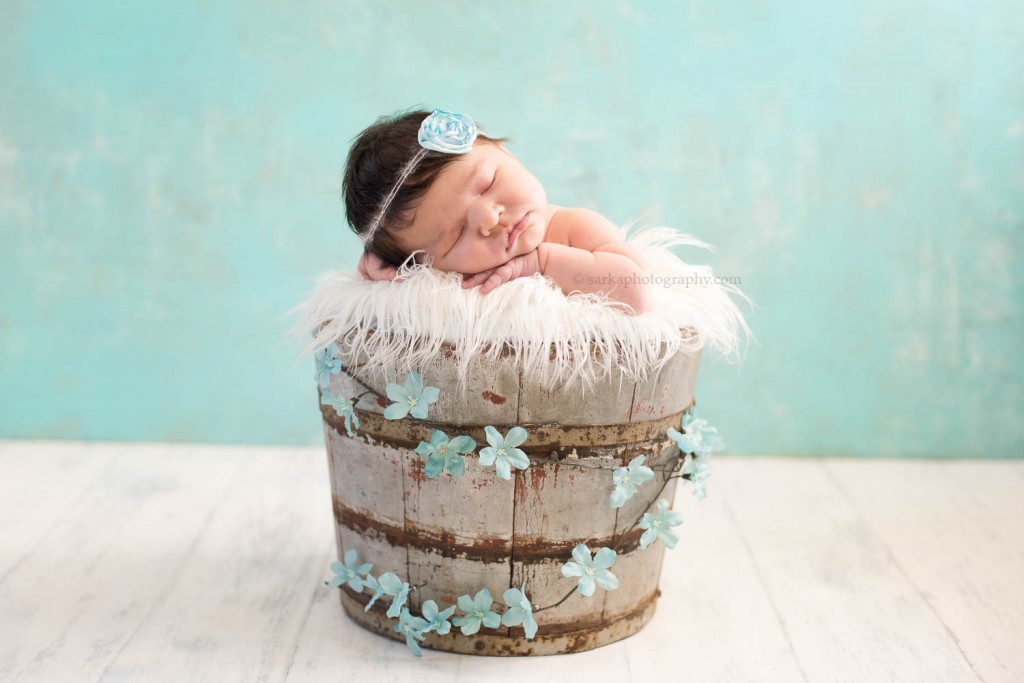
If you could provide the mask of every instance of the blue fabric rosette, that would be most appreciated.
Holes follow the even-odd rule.
[[[426,149],[445,153],[462,154],[471,151],[474,141],[477,136],[477,129],[473,120],[468,116],[435,109],[432,114],[423,121],[419,130],[418,140],[420,145]]]

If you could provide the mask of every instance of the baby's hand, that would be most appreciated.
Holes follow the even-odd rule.
[[[369,252],[364,252],[358,264],[358,271],[365,280],[378,281],[384,280],[401,282],[404,279],[397,277],[398,272],[396,268],[387,264],[377,255]]]
[[[481,294],[486,294],[505,282],[522,277],[528,277],[540,272],[539,252],[535,249],[529,253],[516,257],[505,263],[494,268],[474,274],[464,274],[462,288],[470,288],[482,283]]]

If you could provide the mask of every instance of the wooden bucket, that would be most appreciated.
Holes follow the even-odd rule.
[[[632,526],[615,549],[619,556],[611,569],[621,584],[613,591],[598,589],[591,598],[575,593],[556,607],[534,612],[539,628],[533,639],[526,639],[522,626],[482,629],[467,637],[455,626],[445,635],[429,632],[421,646],[460,653],[503,656],[582,652],[637,633],[653,617],[664,550],[660,540],[642,551],[638,546],[642,530],[634,524],[644,511],[657,512],[657,499],[673,501],[676,483],[656,471],[675,465],[680,450],[666,435],[667,427],[679,428],[682,414],[692,403],[700,354],[675,353],[655,376],[641,383],[629,382],[616,369],[591,390],[549,391],[519,372],[507,356],[497,361],[471,359],[465,391],[456,388],[455,350],[447,345],[432,364],[419,369],[425,384],[441,390],[426,419],[386,420],[382,414],[389,402],[368,394],[355,405],[360,426],[351,438],[332,407],[321,404],[329,462],[339,558],[350,548],[359,551],[359,562],[372,562],[375,577],[390,571],[418,588],[410,592],[407,605],[417,615],[423,602],[432,598],[442,610],[485,586],[495,600],[494,611],[501,612],[503,591],[524,585],[535,610],[557,603],[576,587],[576,580],[563,577],[560,570],[579,542],[591,548],[610,547]],[[503,435],[516,424],[528,430],[528,440],[520,447],[531,459],[530,467],[504,480],[478,462],[476,453],[487,444],[484,428],[491,424]],[[431,480],[424,475],[425,459],[414,451],[437,428],[452,437],[465,433],[477,441],[477,451],[465,458],[465,475],[456,478],[445,472]],[[385,596],[364,613],[371,594],[341,586],[341,601],[350,618],[366,629],[398,640]],[[611,509],[612,471],[642,453],[655,474],[622,508]],[[367,389],[343,371],[334,376],[329,390],[337,396],[356,397]],[[383,395],[385,387],[361,376],[359,359],[343,359],[347,370]],[[405,374],[387,380],[402,383]]]

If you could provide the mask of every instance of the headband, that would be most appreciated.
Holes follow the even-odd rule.
[[[371,242],[391,204],[406,180],[429,150],[451,154],[464,154],[471,151],[478,132],[476,125],[469,116],[436,109],[421,122],[418,134],[418,141],[421,148],[404,166],[391,190],[385,197],[369,226],[361,238],[364,246]]]

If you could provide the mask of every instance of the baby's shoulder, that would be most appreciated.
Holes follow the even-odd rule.
[[[608,219],[599,213],[591,209],[551,206],[548,231],[544,241],[558,243],[590,251],[607,244],[624,241],[618,227]]]

